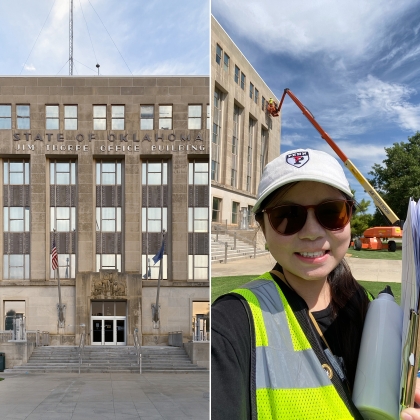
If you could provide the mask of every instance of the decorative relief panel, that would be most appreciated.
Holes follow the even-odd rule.
[[[93,277],[91,281],[91,296],[95,298],[108,298],[110,299],[122,297],[126,297],[127,293],[127,289],[126,280],[119,275],[117,271],[100,270],[99,276]]]

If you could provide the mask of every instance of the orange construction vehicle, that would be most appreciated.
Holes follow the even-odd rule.
[[[314,117],[310,112],[297,98],[289,89],[285,89],[278,107],[273,110],[271,105],[270,110],[267,105],[267,111],[273,116],[279,115],[286,94],[288,94],[294,102],[315,128],[321,136],[331,147],[362,186],[372,199],[376,206],[392,226],[384,227],[375,227],[367,229],[363,234],[363,237],[354,240],[353,245],[355,250],[366,249],[371,249],[378,250],[387,248],[389,252],[395,252],[396,248],[396,242],[392,240],[387,240],[390,238],[402,238],[402,222],[362,174],[317,122]]]

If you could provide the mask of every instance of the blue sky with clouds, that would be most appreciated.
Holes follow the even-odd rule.
[[[97,75],[96,63],[100,63],[100,74],[107,75],[209,75],[209,0],[185,0],[181,1],[165,0],[156,1],[110,0],[73,0],[74,8],[74,53],[74,75]],[[69,75],[69,0],[5,0],[0,2],[0,75]]]
[[[420,129],[420,4],[417,0],[374,0],[368,1],[320,0],[313,2],[302,0],[289,1],[283,0],[212,0],[212,13],[279,99],[285,87],[289,88],[314,115],[317,121],[361,171],[366,177],[374,163],[381,163],[386,156],[384,149],[396,142],[405,141]],[[290,98],[286,97],[282,110],[282,152],[297,147],[311,147],[334,153],[302,114]],[[347,169],[347,175],[359,201],[363,198],[370,199]]]

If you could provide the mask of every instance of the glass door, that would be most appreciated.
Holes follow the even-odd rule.
[[[114,334],[115,330],[114,326],[115,320],[111,319],[104,319],[103,322],[103,335],[104,337],[103,344],[108,345],[112,345],[116,344]]]

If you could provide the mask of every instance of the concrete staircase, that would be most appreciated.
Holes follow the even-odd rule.
[[[134,347],[120,346],[85,346],[82,361],[80,372],[86,373],[109,372],[128,372],[139,373],[139,366],[137,362],[137,356]],[[79,373],[78,346],[44,346],[35,348],[27,364],[5,370],[9,372],[23,371],[28,372],[72,372]],[[206,371],[206,369],[192,364],[184,348],[165,346],[143,346],[142,351],[142,372],[187,372]]]
[[[250,243],[246,242],[236,239],[236,249],[234,249],[234,237],[230,235],[221,234],[219,233],[217,238],[216,234],[211,233],[211,261],[223,263],[225,258],[225,243],[228,242],[227,262],[239,259],[252,258],[254,257],[254,247]],[[257,256],[269,254],[267,250],[259,249],[257,246],[255,255]]]

